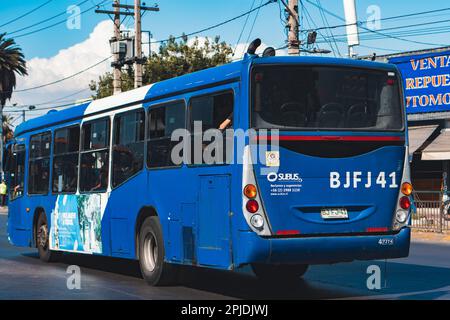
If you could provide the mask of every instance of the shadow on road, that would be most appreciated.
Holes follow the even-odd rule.
[[[366,284],[368,276],[367,269],[368,265],[378,264],[383,271],[384,262],[355,262],[328,266],[313,266],[303,279],[287,284],[265,283],[258,281],[248,267],[236,272],[231,272],[182,266],[179,270],[179,277],[178,286],[166,290],[175,290],[179,287],[183,287],[240,299],[332,299],[385,296],[389,299],[434,299],[450,294],[450,269],[391,262],[387,264],[387,275],[383,274],[382,286],[380,290],[371,291],[367,289]],[[138,262],[127,260],[104,257],[69,254],[64,254],[58,264],[65,265],[77,265],[89,273],[88,269],[136,278],[141,278]],[[22,254],[29,258],[38,259],[37,254]]]
[[[245,268],[237,272],[233,272],[185,266],[179,267],[177,287],[185,287],[193,289],[240,299],[312,299],[335,298],[349,296],[343,292],[311,286],[306,280],[300,279],[292,283],[280,285],[273,283],[264,283],[260,281],[251,273],[250,268]],[[83,269],[88,269],[142,279],[138,262],[127,260],[105,257],[70,254],[64,254],[59,260],[57,264],[64,265],[75,265],[79,266]],[[24,253],[23,256],[37,260],[39,259],[37,254],[33,253]]]

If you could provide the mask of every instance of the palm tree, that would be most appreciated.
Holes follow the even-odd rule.
[[[26,63],[21,48],[18,47],[13,39],[6,38],[6,34],[0,34],[0,119],[3,119],[3,109],[6,103],[6,101],[11,99],[13,91],[16,86],[16,75],[27,75]],[[3,179],[3,145],[4,141],[3,134],[3,125],[0,125],[0,172]]]
[[[3,120],[3,129],[2,129],[4,137],[4,143],[6,143],[13,138],[14,134],[14,132],[12,128],[12,124],[13,120],[11,116],[7,115],[4,115],[2,116]]]

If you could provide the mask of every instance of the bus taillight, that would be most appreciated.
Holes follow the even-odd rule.
[[[257,201],[255,200],[249,200],[246,205],[246,208],[248,212],[253,214],[257,212],[259,209],[259,205]]]
[[[402,184],[401,191],[405,196],[410,196],[412,194],[413,190],[413,186],[408,182],[406,182]]]
[[[406,210],[410,209],[411,205],[411,202],[409,198],[405,196],[400,199],[400,207],[405,210]]]
[[[257,195],[257,189],[255,185],[251,184],[248,184],[244,189],[244,194],[247,198],[251,199],[255,199]]]

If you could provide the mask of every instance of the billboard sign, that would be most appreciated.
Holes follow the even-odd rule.
[[[444,52],[440,52],[391,58],[389,62],[397,65],[403,77],[404,87],[405,91],[407,112],[410,114],[436,112],[450,111],[450,50]]]

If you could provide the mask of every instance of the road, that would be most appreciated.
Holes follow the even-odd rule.
[[[6,216],[0,213],[0,299],[117,299],[124,300],[133,299],[207,300],[238,299],[450,299],[450,245],[413,242],[410,258],[392,261],[358,262],[326,266],[313,266],[304,277],[288,287],[270,286],[261,283],[247,270],[237,273],[188,268],[182,270],[181,284],[173,287],[154,288],[147,286],[140,277],[138,263],[108,258],[86,256],[66,255],[58,263],[50,264],[42,263],[38,258],[36,250],[29,248],[15,248],[8,243],[5,230]],[[367,267],[374,264],[379,266],[382,274],[381,289],[373,291],[367,289]],[[67,267],[74,264],[81,268],[81,290],[71,290],[67,289]]]

